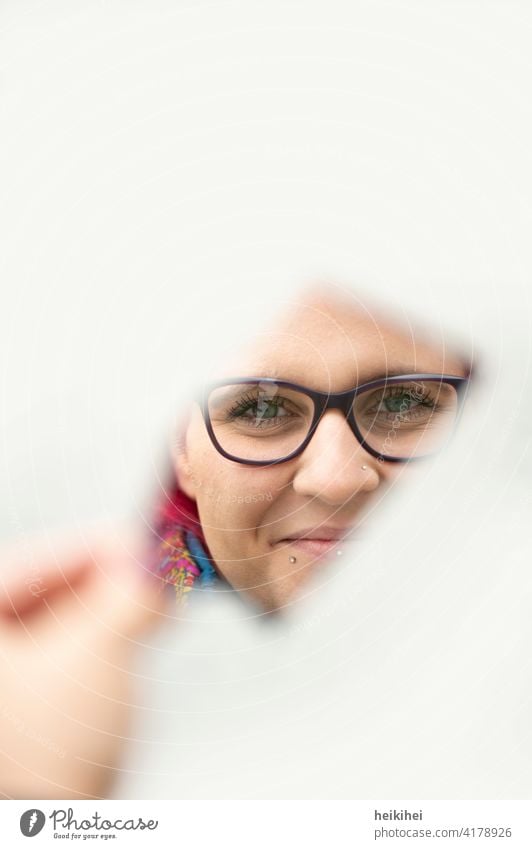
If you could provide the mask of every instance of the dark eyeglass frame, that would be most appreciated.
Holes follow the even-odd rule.
[[[457,395],[457,407],[454,431],[462,410],[467,388],[471,379],[471,371],[467,376],[427,373],[415,373],[399,375],[377,379],[338,393],[320,392],[290,381],[268,377],[248,377],[226,378],[209,383],[204,389],[203,395],[198,402],[200,406],[208,434],[214,446],[222,456],[237,463],[253,466],[271,466],[286,462],[300,455],[308,445],[314,434],[320,420],[327,410],[339,409],[343,412],[351,430],[362,447],[380,462],[409,462],[426,459],[438,452],[412,457],[395,457],[378,452],[367,443],[357,425],[353,412],[355,398],[360,394],[369,390],[405,382],[406,381],[447,383],[455,388]],[[220,386],[250,383],[270,384],[295,390],[306,394],[314,403],[314,415],[307,435],[301,444],[294,451],[282,458],[270,461],[248,460],[232,455],[225,451],[216,438],[210,417],[208,406],[208,401],[212,391]]]

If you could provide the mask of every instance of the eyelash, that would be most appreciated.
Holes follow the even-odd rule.
[[[232,419],[244,414],[249,408],[257,404],[258,398],[248,393],[248,394],[241,397],[230,409],[227,414],[227,418]],[[283,407],[282,398],[279,398],[274,401],[278,407]],[[263,399],[267,402],[271,402],[275,399]]]
[[[420,397],[417,397],[413,394],[409,393],[400,387],[395,388],[393,387],[384,395],[383,395],[381,400],[385,401],[391,398],[395,398],[408,395],[411,400],[415,400],[418,404],[430,407],[434,407],[436,403],[434,398],[431,397],[430,392],[426,392],[426,394]]]
[[[431,397],[430,392],[426,392],[422,397],[415,397],[404,390],[401,386],[395,387],[391,386],[379,399],[379,403],[385,403],[387,400],[409,395],[410,400],[415,400],[418,406],[423,406],[429,408],[436,408],[437,406],[435,399]],[[257,404],[258,397],[246,392],[227,412],[227,419],[232,420],[245,414],[250,408]],[[264,399],[268,404],[275,400],[276,407],[286,409],[283,404],[283,397]]]

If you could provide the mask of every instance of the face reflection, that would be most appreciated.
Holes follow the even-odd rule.
[[[174,463],[181,487],[196,503],[205,538],[218,570],[233,588],[245,594],[263,612],[274,612],[296,600],[309,576],[332,562],[342,548],[342,538],[351,536],[356,546],[356,528],[399,475],[412,475],[416,464],[381,462],[359,444],[340,409],[328,410],[322,417],[307,447],[295,458],[270,467],[244,465],[223,457],[210,440],[199,405],[193,404],[189,414],[184,447],[174,449]],[[465,376],[467,367],[462,358],[425,339],[406,332],[344,298],[314,292],[300,300],[276,322],[274,331],[260,332],[252,346],[212,379],[254,375],[290,381],[321,392],[340,392],[391,374],[432,373]],[[285,428],[279,443],[289,445],[295,423],[276,418]],[[286,410],[275,409],[275,416],[289,415],[297,408],[288,404]],[[272,406],[264,408],[263,426],[272,415]],[[272,442],[271,435],[259,441],[262,450]],[[393,412],[395,403],[393,397],[388,405]],[[238,414],[247,414],[243,406]]]

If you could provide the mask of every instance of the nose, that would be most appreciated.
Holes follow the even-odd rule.
[[[330,410],[323,415],[308,445],[297,459],[297,465],[293,480],[293,488],[299,494],[317,498],[332,506],[344,504],[360,493],[372,493],[380,484],[380,475],[376,459],[362,447],[351,430],[342,412],[338,410]]]

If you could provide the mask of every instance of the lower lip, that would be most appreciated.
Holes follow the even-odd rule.
[[[323,557],[342,545],[340,540],[332,540],[310,539],[302,538],[300,539],[290,539],[282,540],[280,544],[285,545],[292,546],[302,551],[315,557]]]

